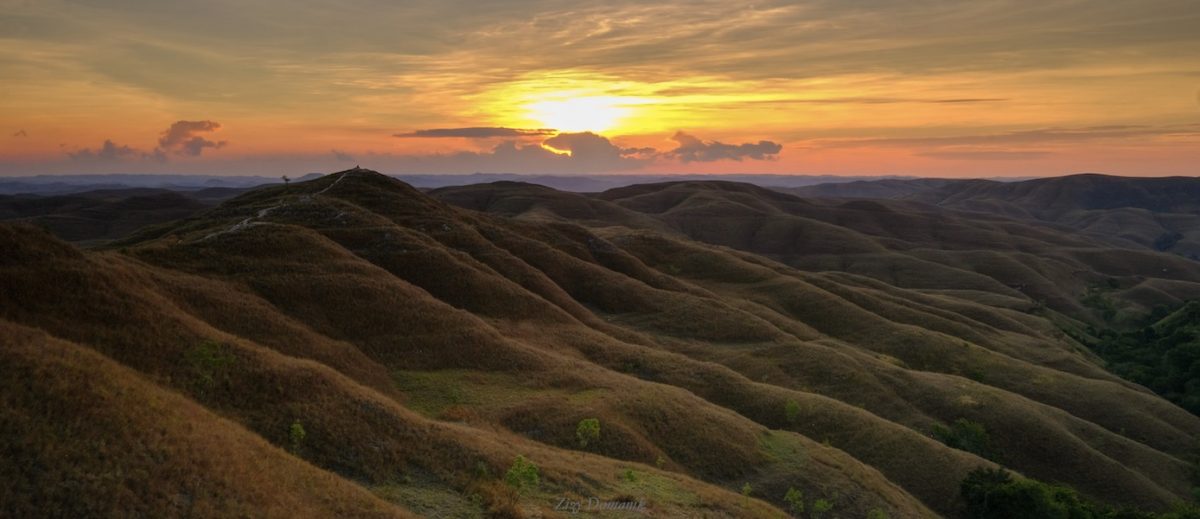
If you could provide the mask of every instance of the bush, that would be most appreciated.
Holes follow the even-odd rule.
[[[593,443],[599,439],[600,433],[600,424],[598,418],[587,418],[580,421],[577,426],[576,435],[580,448],[586,448],[591,443]]]
[[[1004,519],[1018,517],[1032,519],[1083,519],[1112,517],[1111,513],[1100,509],[1080,499],[1073,489],[1049,485],[1030,479],[1016,479],[1006,470],[981,468],[970,472],[961,484],[961,493],[967,505],[967,516],[974,519]]]
[[[505,475],[505,483],[516,490],[520,494],[530,489],[535,488],[539,485],[539,471],[537,466],[528,460],[522,455],[518,455]]]
[[[786,422],[790,424],[795,424],[799,421],[799,417],[801,410],[797,401],[793,400],[788,400],[785,405],[784,409]]]
[[[228,345],[211,340],[205,340],[188,349],[185,354],[187,361],[194,376],[196,388],[202,395],[218,382],[226,376],[227,369],[234,361],[234,357]]]
[[[1116,509],[1081,498],[1072,488],[1047,484],[1033,479],[1017,479],[1004,469],[993,469],[979,468],[969,473],[962,483],[960,489],[967,506],[967,517],[973,519],[1006,519],[1011,518],[1046,519],[1200,519],[1200,508],[1185,504],[1177,505],[1172,511],[1161,513],[1146,512],[1134,509]]]
[[[824,516],[825,513],[830,511],[835,507],[831,501],[824,499],[818,499],[812,504],[811,516],[813,519],[817,519]]]
[[[996,456],[991,445],[990,436],[982,424],[963,418],[959,418],[949,427],[938,424],[934,426],[932,433],[934,437],[948,446],[957,449],[973,453],[987,459],[995,460]]]
[[[792,487],[785,493],[783,500],[788,505],[788,509],[794,516],[799,517],[802,515],[805,510],[803,492]]]
[[[289,427],[289,446],[292,453],[299,453],[300,450],[307,435],[304,428],[299,420],[295,420]]]

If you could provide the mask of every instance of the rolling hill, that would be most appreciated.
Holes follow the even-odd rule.
[[[1064,329],[1085,333],[1104,319],[1079,298],[1098,282],[1106,299],[1125,313],[1200,295],[1200,263],[1153,251],[1120,249],[1044,226],[908,202],[811,201],[741,183],[689,182],[631,186],[588,196],[512,182],[422,191],[373,171],[354,169],[287,186],[264,186],[173,223],[152,226],[101,249],[82,250],[28,224],[0,224],[0,321],[4,383],[0,471],[10,483],[0,505],[6,516],[35,510],[77,513],[134,509],[148,515],[278,515],[301,508],[316,516],[569,516],[563,502],[641,502],[650,517],[780,517],[792,505],[783,498],[794,488],[811,508],[820,499],[839,517],[959,517],[965,512],[959,484],[973,469],[1003,465],[1032,478],[1071,486],[1097,502],[1162,510],[1192,495],[1190,451],[1200,430],[1200,418],[1111,373]],[[953,449],[945,434],[958,422],[986,429],[987,450]],[[597,418],[601,434],[584,446],[577,425]],[[519,456],[538,466],[538,482],[521,479]]]
[[[47,228],[57,236],[67,241],[97,243],[123,237],[144,226],[178,220],[218,204],[241,193],[243,189],[223,188],[211,188],[189,191],[177,191],[149,188],[95,190],[77,193],[50,196],[34,194],[0,195],[0,220],[14,220],[27,222]]]
[[[1192,177],[1135,178],[1093,174],[1081,174],[1016,182],[1001,182],[985,180],[954,181],[936,180],[884,180],[822,185],[781,189],[786,192],[806,197],[885,198],[917,201],[952,209],[1001,215],[1011,218],[1052,223],[1117,247],[1140,248],[1170,252],[1194,259],[1200,258],[1200,181]]]

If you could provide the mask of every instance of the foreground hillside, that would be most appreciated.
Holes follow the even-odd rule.
[[[987,272],[922,288],[880,275],[899,255],[952,272],[967,272],[969,230],[918,216],[905,224],[870,207],[824,207],[749,186],[725,183],[637,186],[589,198],[516,183],[435,191],[433,198],[391,178],[357,168],[295,185],[259,188],[186,220],[146,230],[108,250],[83,252],[29,226],[0,225],[0,276],[4,413],[0,450],[21,455],[5,465],[4,511],[142,510],[147,515],[230,515],[304,508],[314,515],[569,516],[555,506],[574,501],[644,502],[649,516],[780,517],[799,501],[839,517],[961,517],[960,483],[973,469],[1002,465],[1030,477],[1071,486],[1092,500],[1159,510],[1191,496],[1189,455],[1200,419],[1100,367],[1096,358],[1059,328],[1092,318],[1068,293],[1042,304]],[[1116,261],[1093,241],[1060,242],[1069,252],[1035,269],[1082,269],[1102,280]],[[1037,247],[1066,237],[998,220],[981,232],[1011,236],[1012,244],[996,254],[1041,255]],[[1170,264],[1178,272],[1149,297],[1194,297],[1200,272],[1188,263]],[[954,441],[963,423],[986,430],[982,449]],[[846,259],[881,266],[823,272],[812,265]],[[1174,259],[1146,252],[1146,270]],[[536,482],[527,476],[519,456],[537,466]],[[1146,305],[1124,290],[1110,297]],[[600,434],[585,435],[592,418]]]

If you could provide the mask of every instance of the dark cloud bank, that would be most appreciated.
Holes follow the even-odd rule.
[[[717,141],[705,141],[684,132],[678,132],[671,138],[678,144],[675,148],[663,151],[650,147],[630,148],[618,146],[607,138],[592,132],[562,133],[545,129],[481,128],[449,128],[398,133],[393,136],[404,138],[452,137],[483,139],[494,138],[507,138],[486,152],[463,152],[413,158],[429,168],[443,166],[452,171],[474,170],[479,171],[573,172],[624,171],[639,169],[658,159],[679,160],[683,162],[702,162],[756,160],[774,160],[782,149],[782,144],[764,140],[756,143],[728,144]],[[538,137],[552,135],[539,142],[517,139],[512,137]]]

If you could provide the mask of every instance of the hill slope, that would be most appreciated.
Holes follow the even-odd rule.
[[[210,414],[188,422],[195,427],[218,420],[285,463],[314,465],[312,474],[365,511],[430,513],[433,502],[466,514],[553,514],[558,498],[644,500],[651,515],[778,516],[789,487],[832,502],[840,514],[860,517],[877,508],[893,517],[957,516],[962,510],[957,486],[969,470],[994,463],[931,438],[938,426],[966,418],[987,427],[994,459],[1032,477],[1072,485],[1091,498],[1158,509],[1190,494],[1188,447],[1200,430],[1198,418],[1111,374],[1047,318],[1066,315],[1023,312],[1030,300],[1017,293],[976,289],[970,297],[904,288],[850,272],[808,272],[770,258],[768,233],[736,238],[749,252],[710,243],[724,235],[703,233],[720,220],[735,228],[762,218],[796,219],[864,254],[895,255],[900,231],[870,219],[889,240],[828,221],[861,216],[870,207],[835,211],[736,184],[638,188],[604,194],[583,205],[561,203],[566,194],[519,185],[499,186],[491,193],[435,193],[509,214],[504,216],[457,208],[399,182],[366,170],[350,170],[303,183],[257,189],[192,218],[139,233],[111,250],[82,252],[28,226],[0,226],[0,246],[16,252],[0,260],[0,320],[21,333],[6,356],[41,340],[95,360],[101,380],[136,386],[139,393],[169,393]],[[542,482],[517,496],[501,480],[517,453],[539,465]],[[1021,248],[1056,239],[998,221],[990,232],[1011,234]],[[600,438],[581,448],[575,426],[584,418],[599,418]],[[143,487],[122,480],[106,488],[138,494]],[[30,440],[4,434],[5,449]],[[49,414],[43,420],[62,425],[67,415]],[[37,463],[58,463],[52,453],[41,453]],[[52,486],[53,479],[34,474],[31,481]],[[97,429],[116,435],[117,426],[99,423]],[[306,432],[299,442],[291,432],[296,423]],[[525,199],[505,203],[509,189]]]
[[[943,180],[937,179],[865,181],[781,189],[789,193],[804,197],[906,199],[958,210],[996,214],[1012,218],[1051,223],[1083,233],[1091,238],[1117,247],[1142,248],[1170,252],[1195,259],[1200,257],[1200,179],[1191,177],[1134,178],[1092,174],[1082,174],[1014,182],[1001,182],[982,180]]]
[[[12,195],[0,195],[0,220],[13,220],[31,223],[45,227],[64,240],[77,242],[98,243],[123,237],[140,228],[148,225],[168,222],[186,217],[213,206],[240,193],[240,189],[218,188],[189,191],[173,191],[164,189],[136,188],[97,190],[71,194],[46,196],[32,194]]]

